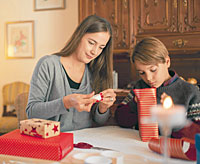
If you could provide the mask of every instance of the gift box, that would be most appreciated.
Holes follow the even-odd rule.
[[[133,93],[134,92],[137,99],[138,118],[139,126],[139,132],[141,139],[143,142],[147,142],[152,138],[158,138],[159,135],[158,130],[158,123],[156,122],[151,122],[147,120],[151,118],[151,108],[157,104],[156,88],[146,88],[144,89],[133,89]]]
[[[0,154],[3,154],[17,156],[34,158],[50,160],[58,161],[60,160],[68,154],[73,148],[73,133],[60,133],[60,135],[54,137],[48,138],[47,139],[34,137],[20,134],[20,131],[21,130],[17,129],[1,136],[0,137]]]
[[[48,120],[33,118],[34,119],[29,119],[20,121],[20,133],[36,137],[43,138],[47,138],[55,136],[58,136],[60,133],[60,122]]]
[[[200,164],[200,134],[196,134],[195,137],[195,142],[196,152],[197,160],[197,164]]]

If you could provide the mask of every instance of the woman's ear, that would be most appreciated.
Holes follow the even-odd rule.
[[[171,64],[170,57],[168,55],[166,58],[166,63],[168,68],[169,68]]]

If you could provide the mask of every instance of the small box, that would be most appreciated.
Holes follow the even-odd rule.
[[[73,133],[62,133],[61,131],[60,135],[53,137],[45,139],[43,138],[39,138],[31,136],[25,135],[20,134],[20,131],[21,130],[17,129],[1,136],[0,137],[0,154],[10,155],[17,156],[33,158],[41,159],[58,161],[65,157],[72,149],[73,151]]]
[[[196,153],[197,157],[197,164],[200,164],[200,134],[196,134],[195,137],[195,142],[196,152],[197,154]]]
[[[33,118],[34,119],[29,119],[20,121],[20,133],[36,137],[43,138],[47,138],[57,136],[60,134],[60,122],[48,120]]]

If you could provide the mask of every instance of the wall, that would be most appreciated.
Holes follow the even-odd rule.
[[[2,114],[3,109],[2,100],[2,88],[4,84],[10,83],[14,81],[22,81],[30,84],[32,73],[37,61],[44,55],[51,54],[58,51],[63,47],[78,24],[78,0],[66,0],[66,8],[61,10],[34,11],[33,0],[1,0],[0,3],[0,65],[0,117]],[[35,57],[31,59],[6,59],[5,56],[4,40],[5,38],[5,22],[23,21],[27,20],[34,20],[34,32],[35,40],[34,44],[35,50]]]

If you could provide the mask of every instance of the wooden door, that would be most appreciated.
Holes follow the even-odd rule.
[[[180,14],[182,14],[182,17],[181,17],[183,24],[183,29],[180,31],[187,32],[200,32],[200,1],[198,0],[180,0]]]
[[[139,0],[141,1],[137,1],[136,7],[137,13],[137,35],[159,34],[165,34],[169,32],[177,32],[177,8],[176,4],[174,4],[172,0]]]

